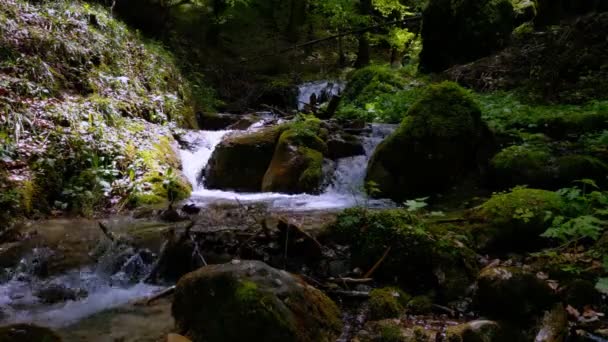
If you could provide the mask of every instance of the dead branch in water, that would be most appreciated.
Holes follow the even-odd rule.
[[[98,223],[99,227],[104,235],[112,242],[115,242],[116,239],[112,233],[110,232],[108,227],[104,225],[100,220]]]
[[[363,277],[364,278],[370,278],[371,276],[383,262],[385,260],[389,253],[392,248],[393,247],[389,246],[381,257],[373,266],[368,272],[367,271]]]

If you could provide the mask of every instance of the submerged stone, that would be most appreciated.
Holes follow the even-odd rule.
[[[0,342],[62,342],[61,338],[54,332],[50,329],[28,324],[17,324],[1,327],[0,328]]]

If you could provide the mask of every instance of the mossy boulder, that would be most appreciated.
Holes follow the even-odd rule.
[[[551,171],[550,166],[552,155],[548,149],[536,146],[520,145],[505,148],[492,158],[491,164],[494,175],[494,182],[499,187],[510,187],[518,185],[541,186],[548,183],[551,179]]]
[[[230,136],[225,139],[217,146],[212,155],[205,170],[205,183],[208,188],[252,192],[261,191],[263,179],[273,157],[279,137],[287,127],[280,125],[262,129],[256,132]]]
[[[422,31],[423,49],[420,56],[420,65],[423,70],[431,72],[437,72],[442,71],[453,65],[467,63],[489,54],[505,46],[515,25],[515,13],[510,0],[430,0],[423,13],[423,26]]]
[[[407,114],[397,130],[377,147],[368,165],[366,180],[375,183],[379,191],[375,195],[381,197],[387,197],[399,201],[416,196],[442,191],[458,182],[468,172],[476,168],[478,153],[482,144],[487,143],[490,136],[487,127],[481,118],[481,109],[466,90],[451,82],[446,82],[429,86],[420,100],[410,107]]]
[[[271,342],[296,341],[317,341],[324,342],[335,341],[341,332],[342,323],[338,306],[320,291],[312,287],[299,278],[286,272],[272,268],[260,261],[237,261],[227,264],[206,266],[181,278],[177,285],[172,310],[178,331],[196,342],[221,342],[241,341],[252,339]]]
[[[495,194],[487,201],[469,213],[473,221],[477,221],[479,225],[473,225],[472,234],[476,239],[477,247],[486,252],[498,252],[534,249],[542,245],[544,241],[540,236],[550,225],[552,217],[559,214],[563,209],[563,200],[558,193],[544,190],[523,188],[516,188],[509,192]]]
[[[408,310],[415,314],[427,314],[431,313],[432,309],[433,302],[430,297],[425,295],[420,295],[422,296],[417,296],[413,298],[408,302],[407,306]]]
[[[274,155],[262,182],[262,190],[266,192],[297,193],[315,193],[320,191],[324,176],[323,169],[324,156],[327,152],[327,145],[322,137],[324,133],[320,126],[318,119],[303,119],[292,124],[290,128],[281,134]]]
[[[398,288],[392,287],[373,289],[370,293],[369,305],[370,313],[370,319],[374,320],[390,318],[396,318],[405,313],[405,308],[411,297],[409,295]]]
[[[520,267],[506,267],[496,266],[486,268],[481,271],[477,280],[477,289],[473,298],[474,306],[481,314],[492,319],[502,319],[510,321],[526,322],[532,317],[542,312],[557,300],[554,292],[545,280],[539,279],[535,274]]]
[[[377,96],[387,93],[393,93],[403,89],[405,86],[405,79],[395,72],[395,70],[385,66],[374,65],[359,69],[350,74],[347,85],[342,96],[345,103],[349,103],[358,106],[363,106],[370,102],[374,102]]]
[[[369,269],[386,254],[386,256],[374,274],[375,278],[391,281],[396,280],[404,289],[414,292],[427,292],[431,289],[436,289],[440,299],[453,299],[465,293],[467,287],[472,283],[477,271],[475,254],[460,241],[462,236],[446,231],[431,232],[423,222],[406,211],[398,209],[373,211],[355,208],[346,210],[339,215],[336,221],[329,226],[329,234],[336,242],[346,244],[350,246],[352,264],[365,270]]]
[[[0,327],[0,342],[17,342],[15,341],[24,342],[61,342],[62,340],[57,334],[50,329],[28,324],[16,324],[14,325]]]

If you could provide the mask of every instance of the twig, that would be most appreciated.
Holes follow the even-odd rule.
[[[160,292],[149,297],[145,299],[144,303],[145,305],[149,305],[153,303],[155,301],[168,296],[174,293],[176,289],[176,285],[173,285],[169,287]]]
[[[333,291],[329,291],[329,293],[342,296],[358,298],[368,298],[370,294],[371,293],[364,291],[355,291],[335,290],[331,290]]]
[[[372,274],[373,274],[386,258],[392,248],[392,246],[389,246],[385,251],[381,257],[373,266],[368,272],[367,271],[363,277],[364,278],[370,278]]]
[[[451,316],[454,317],[456,316],[456,312],[453,310],[445,306],[440,305],[436,304],[432,304],[432,307],[438,309],[447,313]]]
[[[190,239],[194,245],[194,249],[192,255],[193,257],[196,253],[201,260],[204,266],[206,266],[208,265],[205,259],[200,250],[199,245],[196,241],[193,236],[189,234]]]
[[[327,281],[338,283],[346,283],[344,284],[352,283],[356,284],[367,283],[373,281],[373,278],[348,278],[350,277],[336,278],[331,277],[327,279],[329,280]]]
[[[290,115],[290,114],[283,111],[275,107],[269,105],[263,104],[260,105],[260,106],[269,110],[272,112],[276,112],[278,114],[283,117],[286,117]]]

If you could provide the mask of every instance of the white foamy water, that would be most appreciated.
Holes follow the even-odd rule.
[[[364,194],[363,188],[367,163],[376,146],[389,134],[394,130],[394,125],[379,125],[373,124],[370,133],[362,138],[366,154],[365,155],[341,159],[337,161],[336,169],[329,186],[319,195],[302,194],[292,195],[277,193],[243,193],[205,188],[203,180],[203,172],[215,148],[227,134],[242,134],[246,132],[230,131],[191,131],[182,138],[188,143],[181,152],[184,173],[190,181],[194,189],[190,201],[200,205],[207,205],[211,203],[224,201],[261,202],[267,203],[271,208],[281,210],[316,210],[345,208],[364,204],[374,207],[392,205],[388,200],[368,200]]]
[[[119,307],[141,298],[145,298],[162,289],[161,287],[141,283],[129,284],[113,284],[111,277],[101,275],[93,269],[89,268],[74,270],[62,275],[42,280],[26,275],[17,275],[12,279],[0,286],[0,306],[3,316],[0,320],[0,324],[29,323],[58,328],[66,326],[99,312]],[[41,302],[39,298],[35,296],[37,290],[50,285],[55,284],[82,291],[86,291],[86,296],[80,299],[54,304],[46,304]]]
[[[298,110],[302,110],[310,101],[311,96],[315,94],[318,102],[324,102],[329,100],[333,95],[339,95],[343,91],[344,87],[344,83],[339,81],[317,81],[315,82],[311,82],[305,83],[299,86],[298,103]]]

